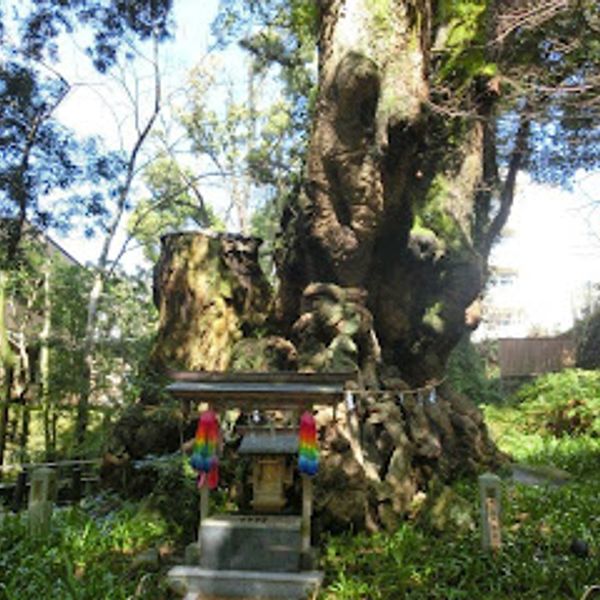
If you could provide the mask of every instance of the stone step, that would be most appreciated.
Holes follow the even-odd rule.
[[[295,516],[248,516],[231,515],[206,519],[202,524],[199,543],[200,551],[200,567],[207,569],[262,571],[277,572],[298,572],[300,567],[301,533],[301,519]]]
[[[511,466],[512,475],[512,479],[517,482],[527,485],[547,485],[553,487],[558,487],[570,483],[573,479],[571,474],[561,469],[548,465],[530,465],[513,463]]]
[[[176,566],[169,571],[168,578],[172,587],[180,593],[185,594],[185,600],[305,600],[315,598],[322,583],[324,573],[315,571],[294,573],[277,573],[241,570],[216,570],[185,566]]]

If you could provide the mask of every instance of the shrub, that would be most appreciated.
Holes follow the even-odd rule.
[[[600,368],[600,308],[593,312],[590,316],[578,323],[575,329],[575,333],[577,342],[576,355],[576,363],[578,367],[586,369],[595,369]]]
[[[600,372],[569,369],[562,372],[544,375],[520,388],[515,394],[520,403],[529,431],[547,433],[557,437],[568,435],[600,435]]]
[[[167,524],[155,513],[141,509],[135,504],[121,501],[116,495],[87,501],[81,506],[55,510],[48,536],[32,537],[28,531],[26,514],[6,515],[0,522],[0,598],[10,600],[30,597],[52,600],[94,600],[98,599],[125,600],[132,597],[158,600],[166,596],[161,590],[164,578],[159,574],[144,574],[136,572],[132,562],[135,554],[166,540]]]
[[[451,354],[447,366],[447,375],[450,385],[457,391],[463,394],[478,404],[487,404],[500,401],[502,397],[498,379],[489,377],[487,373],[486,361],[469,338],[465,337],[460,341]]]

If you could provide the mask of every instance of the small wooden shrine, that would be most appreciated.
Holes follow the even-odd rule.
[[[311,524],[313,493],[312,476],[300,463],[299,423],[310,417],[316,407],[334,407],[343,401],[348,382],[355,379],[355,373],[249,373],[171,372],[173,382],[167,388],[171,395],[183,401],[187,411],[201,409],[214,412],[222,418],[229,411],[236,411],[235,435],[241,437],[237,454],[250,462],[249,476],[252,492],[249,514],[209,516],[209,485],[200,485],[200,521],[197,546],[198,554],[196,571],[174,570],[170,577],[185,582],[186,587],[200,597],[236,597],[236,588],[240,587],[240,597],[247,597],[249,581],[253,583],[258,598],[303,598],[320,584],[322,574],[311,571]],[[301,488],[300,515],[292,511],[288,499],[290,489],[299,479]],[[281,577],[294,584],[283,594]]]

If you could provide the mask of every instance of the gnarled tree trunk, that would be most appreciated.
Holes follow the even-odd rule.
[[[473,84],[470,114],[449,117],[436,104],[441,93],[431,88],[433,49],[440,55],[444,29],[450,26],[432,11],[442,9],[432,2],[381,2],[332,0],[321,3],[319,90],[303,189],[295,204],[286,211],[279,261],[281,288],[278,300],[279,317],[290,326],[300,315],[299,297],[307,284],[317,281],[362,288],[367,294],[366,304],[374,318],[374,329],[381,348],[384,363],[398,365],[404,377],[415,383],[442,376],[447,356],[462,335],[477,325],[477,303],[485,281],[487,255],[494,235],[507,214],[494,213],[490,197],[499,189],[493,154],[493,131],[489,123],[495,97],[492,85]],[[512,200],[513,181],[501,203],[503,210]],[[520,158],[521,145],[515,148],[515,158]]]
[[[527,130],[526,118],[521,123],[504,187],[498,180],[494,151],[493,111],[497,90],[486,78],[473,79],[462,93],[471,110],[451,117],[438,105],[444,93],[432,88],[432,63],[443,48],[450,24],[441,2],[383,2],[330,0],[321,2],[319,88],[302,191],[284,214],[278,259],[280,285],[276,308],[280,324],[299,348],[300,362],[312,368],[337,368],[354,363],[361,373],[359,387],[374,390],[357,394],[357,412],[347,420],[322,420],[326,431],[318,508],[330,524],[349,522],[392,526],[397,516],[407,511],[416,492],[425,489],[432,478],[446,479],[466,470],[471,472],[500,458],[488,435],[479,409],[441,384],[448,355],[461,337],[478,324],[478,300],[485,282],[487,259],[491,244],[507,217]],[[423,395],[407,391],[427,385]]]
[[[484,78],[469,80],[462,92],[470,111],[449,116],[440,105],[444,91],[432,89],[432,64],[448,36],[450,3],[351,0],[324,0],[320,3],[319,88],[302,190],[285,211],[277,258],[279,286],[269,325],[288,369],[357,371],[356,409],[344,414],[321,413],[323,461],[316,487],[316,506],[324,524],[392,527],[400,515],[406,514],[417,492],[426,489],[433,478],[442,480],[498,462],[499,456],[489,438],[479,409],[442,383],[448,354],[460,338],[477,324],[477,303],[485,281],[487,259],[492,241],[507,218],[527,131],[527,119],[522,119],[503,187],[497,176],[492,120],[497,88]],[[162,325],[154,357],[192,369],[236,369],[233,344],[250,355],[260,355],[252,331],[237,314],[225,318],[218,297],[208,301],[205,294],[188,278],[195,271],[200,281],[219,271],[218,264],[198,260],[193,244],[189,250],[165,243],[158,273]],[[209,294],[222,294],[221,288],[213,285]],[[214,333],[222,325],[223,337]]]

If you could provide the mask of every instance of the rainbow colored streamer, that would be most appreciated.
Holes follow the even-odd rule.
[[[208,410],[201,414],[198,422],[192,455],[190,461],[191,466],[198,472],[198,488],[206,484],[211,491],[217,486],[219,477],[217,452],[219,437],[219,426],[217,417],[214,411]]]
[[[317,442],[316,422],[313,415],[308,412],[304,412],[301,417],[299,431],[299,452],[298,467],[301,473],[311,476],[317,474],[319,462]]]

